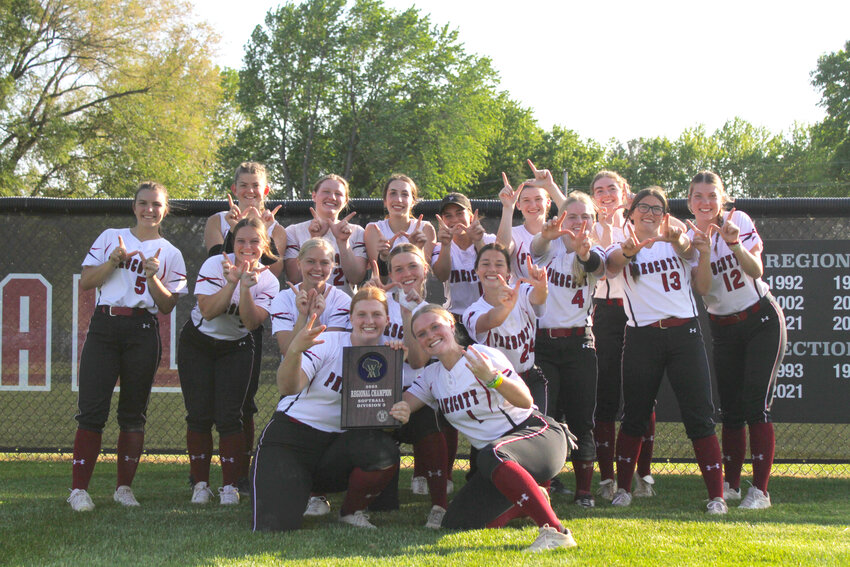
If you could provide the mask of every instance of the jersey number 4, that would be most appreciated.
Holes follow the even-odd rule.
[[[583,289],[579,289],[574,296],[571,302],[571,304],[577,305],[579,309],[583,309],[585,300],[583,294]]]

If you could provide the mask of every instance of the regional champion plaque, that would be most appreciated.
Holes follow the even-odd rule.
[[[402,378],[403,350],[395,350],[388,346],[352,346],[343,348],[343,376],[341,429],[372,428],[399,428],[402,424],[390,416],[389,411],[394,404],[402,399]]]

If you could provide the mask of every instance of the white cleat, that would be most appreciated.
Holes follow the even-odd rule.
[[[728,513],[728,508],[726,502],[722,499],[724,498],[716,497],[709,501],[707,505],[706,514],[713,515],[723,515]]]
[[[623,488],[619,488],[616,493],[612,501],[612,506],[623,507],[627,507],[631,504],[632,500],[632,495]]]
[[[364,511],[359,510],[351,514],[339,517],[339,521],[356,527],[372,529],[376,529],[376,526],[369,521],[368,516]]]
[[[597,494],[600,498],[605,500],[612,501],[617,491],[617,484],[615,479],[606,479],[601,481],[597,490]]]
[[[769,494],[766,493],[754,486],[750,486],[747,494],[741,502],[738,508],[745,509],[763,509],[770,508],[772,504]]]
[[[411,480],[411,490],[413,494],[420,495],[427,495],[429,492],[426,478],[423,476],[414,476]]]
[[[237,487],[233,485],[227,485],[219,488],[219,499],[220,505],[229,506],[239,504],[239,495]]]
[[[565,529],[565,532],[560,532],[547,524],[539,528],[539,533],[536,539],[529,547],[524,550],[527,552],[536,553],[561,548],[570,548],[577,547],[577,544],[569,529]]]
[[[446,513],[446,509],[438,505],[433,505],[425,525],[425,528],[437,530],[441,528],[442,520]]]
[[[68,497],[67,501],[75,512],[81,512],[92,511],[95,507],[91,498],[87,491],[84,489],[73,489]]]
[[[656,495],[653,485],[656,483],[651,475],[649,475],[642,477],[638,475],[636,479],[636,486],[632,493],[633,497],[651,497]]]
[[[729,483],[724,481],[724,494],[723,498],[727,501],[737,501],[741,500],[741,492],[740,488],[736,489],[732,488]]]
[[[136,499],[130,486],[122,485],[117,488],[113,496],[114,501],[119,503],[124,506],[131,507],[136,507],[140,506],[139,502]]]
[[[208,504],[214,496],[207,482],[202,481],[197,483],[193,487],[193,495],[192,493],[191,503],[196,504]]]
[[[328,514],[330,511],[330,505],[325,496],[311,496],[308,502],[308,504],[303,515],[306,516],[320,516]]]

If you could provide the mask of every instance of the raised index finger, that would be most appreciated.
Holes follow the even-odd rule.
[[[121,235],[118,235],[119,247],[122,248],[126,249],[123,239]]]
[[[693,230],[695,234],[705,234],[697,228],[689,219],[686,219],[686,224]],[[711,230],[710,226],[708,230]]]
[[[436,214],[435,216],[438,221],[438,222],[442,228],[444,228],[448,230],[448,227],[439,214]]]
[[[505,172],[501,172],[501,174],[503,181],[504,186],[510,188],[511,186]]]
[[[537,174],[539,170],[538,170],[533,162],[529,159],[527,159],[527,162],[530,168],[535,175]]]
[[[154,256],[152,257],[158,259],[160,253],[162,249],[160,248],[158,248],[158,249]]]
[[[350,214],[343,218],[343,222],[347,222],[351,220],[357,213],[355,212],[350,213]]]
[[[728,222],[731,218],[736,209],[735,207],[732,207],[728,213],[728,214],[724,220],[724,222]]]

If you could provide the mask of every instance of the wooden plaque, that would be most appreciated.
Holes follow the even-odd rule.
[[[389,415],[389,411],[394,404],[402,399],[402,378],[403,350],[395,350],[388,346],[352,346],[343,348],[343,375],[341,429],[372,428],[398,428],[402,424]]]

